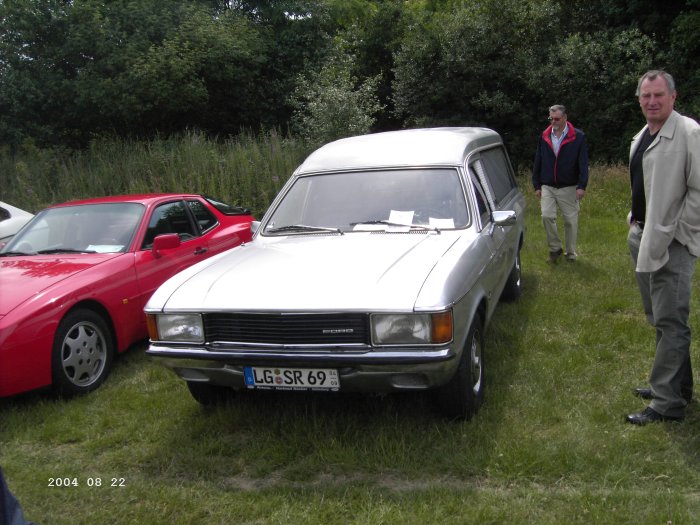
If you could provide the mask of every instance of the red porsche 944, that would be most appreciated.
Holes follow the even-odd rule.
[[[81,394],[97,388],[108,375],[114,356],[148,335],[143,311],[144,305],[156,288],[171,276],[183,269],[249,241],[253,218],[247,209],[231,206],[212,198],[191,194],[150,194],[95,198],[56,205],[39,212],[26,227],[0,250],[0,398],[49,386],[64,395]]]

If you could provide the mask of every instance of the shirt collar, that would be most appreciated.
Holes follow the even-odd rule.
[[[562,138],[566,136],[568,132],[568,120],[567,123],[566,123],[561,136]],[[554,130],[553,126],[551,130],[551,134],[555,139],[556,137],[556,135],[554,131]],[[559,140],[561,139],[556,139]]]

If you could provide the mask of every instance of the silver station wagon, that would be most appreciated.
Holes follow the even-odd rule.
[[[229,397],[234,391],[261,389],[372,392],[431,390],[440,409],[450,418],[471,419],[483,401],[485,380],[484,332],[501,298],[515,299],[522,293],[520,251],[524,238],[524,201],[500,135],[485,128],[435,128],[380,133],[343,139],[327,144],[310,155],[287,182],[258,225],[252,241],[186,269],[161,285],[146,306],[151,341],[147,353],[176,371],[199,403],[209,404]]]

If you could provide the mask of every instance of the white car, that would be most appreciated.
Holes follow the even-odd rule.
[[[377,392],[432,390],[440,408],[448,417],[470,419],[482,404],[485,385],[484,332],[501,297],[516,298],[522,293],[520,250],[524,240],[524,201],[502,140],[496,132],[482,128],[439,128],[381,133],[338,140],[317,150],[297,169],[265,214],[252,241],[184,271],[162,284],[146,305],[151,342],[147,353],[173,369],[186,382],[194,398],[204,404],[219,400],[237,390],[275,389]]]
[[[30,213],[0,201],[0,245],[7,243],[27,222],[32,219],[34,215]]]

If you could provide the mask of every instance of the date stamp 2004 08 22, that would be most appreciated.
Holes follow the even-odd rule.
[[[81,486],[96,487],[127,487],[126,479],[121,477],[114,477],[102,479],[101,477],[88,477],[84,479],[77,477],[67,477],[49,477],[47,485],[49,487],[77,487]]]

